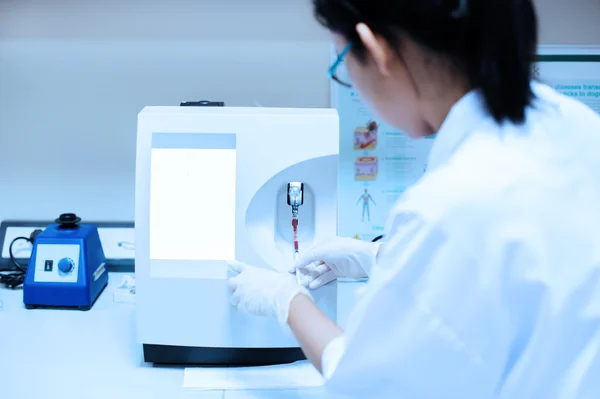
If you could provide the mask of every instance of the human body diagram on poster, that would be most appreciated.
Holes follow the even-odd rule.
[[[354,150],[363,152],[356,158],[355,165],[355,180],[364,182],[364,190],[361,194],[356,203],[357,206],[361,205],[361,222],[370,222],[370,208],[371,204],[377,206],[376,202],[368,191],[369,183],[375,182],[377,178],[379,162],[378,157],[370,155],[370,151],[377,149],[378,131],[379,125],[374,121],[369,121],[366,125],[357,127],[354,132]]]

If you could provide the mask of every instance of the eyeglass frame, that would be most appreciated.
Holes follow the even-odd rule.
[[[335,81],[339,84],[350,89],[352,85],[339,79],[336,74],[337,70],[344,60],[348,53],[352,47],[352,43],[350,41],[345,47],[338,55],[336,61],[329,67],[328,74],[331,79]]]

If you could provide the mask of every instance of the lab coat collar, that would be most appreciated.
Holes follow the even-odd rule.
[[[447,162],[454,153],[475,128],[479,124],[484,120],[489,118],[483,97],[479,90],[473,90],[461,98],[451,109],[435,138],[429,157],[427,169],[432,170]]]

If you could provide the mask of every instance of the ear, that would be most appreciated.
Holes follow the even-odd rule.
[[[363,23],[359,23],[356,27],[356,30],[360,39],[372,57],[378,69],[382,75],[389,76],[390,72],[389,73],[390,50],[388,45],[381,37],[377,37],[367,25]]]

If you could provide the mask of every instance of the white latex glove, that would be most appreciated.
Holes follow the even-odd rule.
[[[294,277],[287,274],[255,267],[236,261],[228,261],[229,267],[235,276],[228,279],[228,286],[232,294],[230,303],[241,312],[259,316],[276,317],[282,327],[286,325],[292,300],[301,293],[311,297],[304,287],[298,285]]]
[[[295,265],[293,269],[290,269],[290,273],[295,273],[297,269],[300,274],[300,280],[303,285],[312,289],[318,288],[340,277],[353,278],[366,278],[370,272],[372,267],[375,263],[377,254],[381,244],[369,242],[349,238],[337,237],[323,244],[308,249]]]

